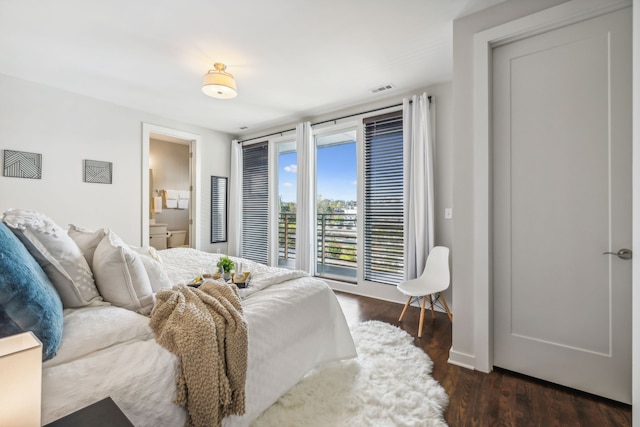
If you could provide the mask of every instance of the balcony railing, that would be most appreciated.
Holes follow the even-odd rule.
[[[317,214],[317,274],[321,276],[336,276],[349,279],[355,279],[357,271],[357,243],[356,216],[352,214],[335,213],[327,214]],[[291,267],[295,265],[296,249],[296,213],[281,213],[279,220],[279,265]]]
[[[281,213],[279,216],[279,235],[278,239],[279,255],[279,264],[282,265],[295,264],[296,250],[296,213]]]

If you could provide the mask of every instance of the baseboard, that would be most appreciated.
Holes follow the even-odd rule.
[[[475,357],[474,355],[458,352],[450,348],[448,363],[468,369],[475,370]]]
[[[364,291],[361,286],[351,283],[338,281],[334,279],[319,278],[327,283],[333,290],[380,300],[403,305],[406,301],[403,294],[396,290],[397,295],[393,295],[378,293],[369,289]],[[392,289],[392,285],[382,285],[390,289]],[[400,307],[400,312],[402,308]]]
[[[333,290],[380,300],[394,303],[404,305],[406,302],[407,297],[403,294],[398,293],[397,297],[393,298],[378,294],[373,294],[370,292],[365,292],[356,284],[348,282],[342,282],[334,279],[320,278],[322,280],[326,282]],[[434,305],[434,310],[441,313],[446,313],[445,309],[438,305]],[[420,308],[420,300],[414,300],[410,306]],[[454,314],[453,304],[449,303],[449,308],[453,316]],[[428,302],[424,310],[430,310]],[[389,287],[391,285],[383,285]],[[441,302],[437,303],[441,305]]]

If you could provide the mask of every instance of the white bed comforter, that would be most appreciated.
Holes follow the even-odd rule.
[[[148,318],[124,309],[110,306],[66,310],[63,340],[57,356],[43,364],[43,407],[42,420],[45,424],[101,399],[110,396],[136,426],[183,426],[186,418],[185,411],[173,403],[178,358],[157,344],[148,325]],[[261,291],[249,290],[244,293],[243,306],[248,325],[249,354],[246,389],[246,415],[225,418],[223,426],[246,426],[313,368],[329,361],[355,357],[355,347],[341,309],[333,292],[323,281],[309,277],[300,277],[272,285],[265,274],[263,285],[257,281]],[[202,273],[206,265],[190,265],[188,273],[184,258],[190,250],[172,250],[160,252],[170,278],[180,282]],[[253,286],[260,277],[260,271],[250,266]],[[286,270],[280,272],[280,279],[297,274]],[[211,261],[212,254],[206,254],[206,263]]]
[[[159,252],[167,273],[173,283],[189,284],[197,275],[212,273],[219,259],[223,255],[204,252],[189,248],[173,248],[175,249],[164,250]],[[299,270],[292,270],[268,266],[244,259],[233,257],[229,257],[233,262],[242,262],[244,271],[250,271],[250,286],[239,290],[241,299],[244,299],[256,292],[271,285],[297,278],[307,276],[307,273]]]

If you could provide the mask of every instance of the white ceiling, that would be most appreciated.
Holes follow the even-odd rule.
[[[0,73],[48,85],[161,116],[233,134],[251,132],[450,80],[452,72],[452,20],[505,0],[237,0],[233,1],[193,0],[0,0]],[[201,79],[214,62],[223,62],[236,79],[239,95],[235,99],[221,100],[208,97],[200,91]],[[396,89],[374,95],[369,90],[391,83]]]

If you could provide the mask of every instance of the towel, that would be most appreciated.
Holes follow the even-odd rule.
[[[177,201],[177,205],[178,209],[188,209],[189,207],[189,200],[187,199],[178,199]]]
[[[179,197],[179,193],[181,193],[177,190],[164,190],[165,198],[168,199],[178,199]]]
[[[167,198],[165,204],[166,202],[166,208],[171,209],[177,209],[178,207],[178,200],[176,199],[171,199]]]
[[[188,411],[187,426],[220,426],[223,418],[229,415],[242,415],[245,411],[245,388],[248,348],[247,329],[237,288],[217,281],[207,280],[198,288],[181,285],[174,286],[171,290],[163,289],[156,294],[157,301],[151,316],[150,325],[155,334],[158,343],[180,357],[180,367],[177,380],[178,386],[176,402]]]
[[[162,197],[154,197],[153,200],[153,212],[156,213],[161,213],[162,211]]]
[[[190,197],[190,191],[186,190],[180,190],[178,193],[178,199],[184,199],[188,200]]]

